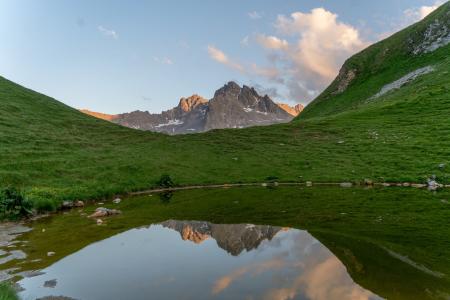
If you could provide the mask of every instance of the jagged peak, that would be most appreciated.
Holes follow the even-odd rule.
[[[195,94],[191,96],[186,98],[185,97],[181,98],[178,107],[181,109],[185,112],[188,112],[197,107],[208,102],[208,100],[202,97],[197,94]]]
[[[293,106],[283,103],[276,103],[278,106],[289,114],[295,117],[296,116],[297,116],[303,111],[304,107],[302,104],[297,104]]]

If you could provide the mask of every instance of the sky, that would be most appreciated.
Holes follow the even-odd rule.
[[[232,80],[242,85],[254,86],[260,93],[267,94],[278,102],[307,104],[333,80],[343,62],[353,54],[426,16],[445,0],[253,0],[229,0],[225,1],[207,0],[132,0],[128,1],[106,0],[0,0],[0,76],[52,97],[76,108],[84,108],[105,113],[120,113],[138,110],[157,112],[176,106],[180,98],[198,94],[208,99],[212,98],[215,90]]]

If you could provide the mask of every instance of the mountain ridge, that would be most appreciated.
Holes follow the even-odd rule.
[[[84,109],[80,111],[86,114],[130,128],[173,134],[180,134],[209,131],[213,129],[232,128],[241,128],[258,125],[267,125],[278,123],[289,122],[303,110],[301,103],[293,107],[283,103],[275,103],[266,95],[261,97],[254,88],[246,86],[241,87],[234,82],[229,82],[216,91],[212,99],[208,100],[196,94],[189,97],[184,97],[180,99],[178,106],[160,113],[151,113],[139,110],[115,115],[104,114]]]

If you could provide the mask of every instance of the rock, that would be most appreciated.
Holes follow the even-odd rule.
[[[383,183],[382,185],[385,187],[389,187],[392,185],[389,183]]]
[[[273,182],[274,187],[275,186],[279,186],[279,183],[277,182]]]
[[[103,223],[102,219],[97,219],[96,221],[97,225],[102,225]]]
[[[75,201],[74,203],[74,207],[84,207],[85,203],[84,205],[84,202],[79,200],[80,201]]]
[[[121,200],[120,198],[117,198],[113,200],[113,203],[118,204],[122,201]]]
[[[442,169],[444,169],[446,165],[444,163],[440,163],[442,164],[439,164],[439,168]]]
[[[310,187],[314,184],[310,181],[306,181],[306,183],[305,183],[307,187]]]
[[[61,207],[63,209],[71,209],[74,205],[75,204],[71,201],[63,201]]]
[[[267,187],[267,183],[262,183],[261,186],[266,187]]]
[[[45,281],[43,286],[47,288],[55,288],[57,284],[57,280],[55,279],[51,279],[53,280]]]
[[[423,188],[427,186],[424,184],[411,184],[411,187],[418,188]]]
[[[354,185],[350,182],[342,182],[344,183],[340,183],[340,187],[347,188],[349,188],[353,186]]]
[[[364,184],[370,186],[374,184],[372,180],[368,179],[364,179]]]
[[[404,188],[405,187],[409,187],[412,185],[410,183],[406,182],[402,184]]]
[[[440,187],[442,187],[442,185],[440,185],[436,180],[435,181],[436,177],[434,174],[432,177],[427,180],[427,185],[429,189],[434,190]]]
[[[54,256],[56,253],[51,251],[49,252],[47,252],[47,256],[50,257]]]
[[[119,210],[113,209],[109,209],[102,207],[100,207],[96,209],[96,210],[93,214],[88,217],[93,218],[99,218],[104,217],[121,214],[121,211]]]

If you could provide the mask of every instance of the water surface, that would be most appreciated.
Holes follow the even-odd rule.
[[[88,217],[99,205],[98,203],[25,224],[33,230],[23,233],[23,229],[16,232],[3,243],[0,233],[0,280],[13,279],[24,289],[20,294],[24,299],[35,299],[50,295],[70,297],[76,299],[385,299],[450,299],[450,217],[449,192],[398,188],[384,189],[341,188],[331,187],[312,188],[298,187],[260,188],[247,188],[182,191],[171,194],[147,195],[125,199],[119,204],[106,201],[102,206],[123,210],[121,215],[105,218],[101,225]]]

